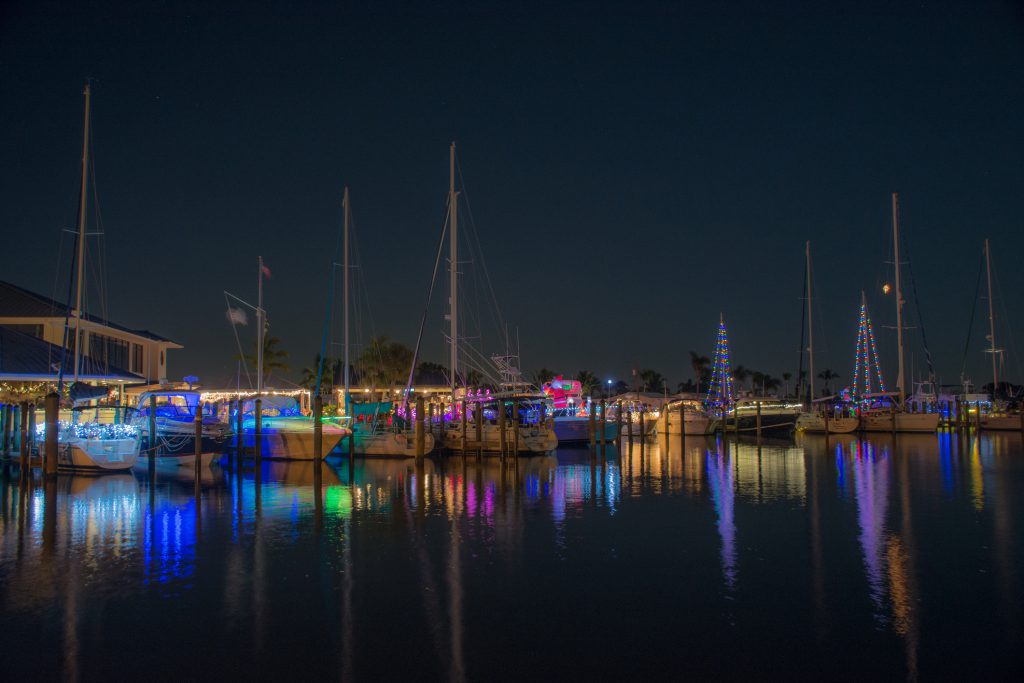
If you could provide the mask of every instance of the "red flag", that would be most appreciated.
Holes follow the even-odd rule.
[[[264,264],[261,264],[262,273],[269,279],[270,277],[271,279],[271,272],[269,268]]]

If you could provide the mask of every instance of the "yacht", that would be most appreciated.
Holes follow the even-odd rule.
[[[201,432],[201,465],[207,466],[221,458],[226,448],[227,442],[232,432],[230,427],[220,419],[211,406],[203,404],[200,392],[191,390],[157,390],[140,393],[138,406],[130,422],[146,440],[148,461],[148,448],[155,448],[154,456],[157,464],[190,467],[195,465],[195,425],[197,412],[202,423]],[[155,438],[149,434],[151,409],[155,418]]]

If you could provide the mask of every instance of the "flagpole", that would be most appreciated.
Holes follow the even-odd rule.
[[[263,265],[262,256],[259,256],[258,271],[258,294],[257,317],[257,396],[261,396],[263,389],[263,356],[264,334],[262,295],[263,289],[262,284],[264,267]]]

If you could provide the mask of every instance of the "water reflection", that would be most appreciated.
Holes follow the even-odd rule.
[[[397,674],[463,679],[483,677],[500,645],[526,638],[541,659],[554,657],[540,633],[557,642],[556,624],[580,619],[598,628],[614,628],[623,611],[638,619],[639,633],[623,635],[623,649],[656,658],[668,651],[643,649],[669,615],[725,653],[736,635],[767,621],[808,642],[806,655],[826,657],[832,638],[874,638],[876,674],[893,676],[885,644],[899,645],[899,671],[908,678],[924,677],[950,643],[949,611],[995,643],[1020,641],[1019,573],[1023,548],[1015,493],[1024,483],[1020,435],[801,437],[796,443],[675,437],[667,443],[636,443],[594,454],[586,448],[515,461],[471,456],[423,460],[338,460],[323,464],[269,462],[212,468],[196,483],[190,471],[160,473],[153,484],[143,475],[22,480],[7,467],[0,494],[0,627],[32,644],[57,625],[63,656],[49,673],[96,678],[99,634],[132,637],[120,623],[102,619],[106,604],[144,605],[160,629],[176,633],[174,619],[209,619],[207,638],[247,643],[230,660],[257,660],[278,671],[287,668],[274,646],[290,628],[328,655],[312,661],[345,678],[371,677],[379,666],[365,652],[381,641],[413,654],[393,665]],[[953,598],[968,587],[990,613],[1001,615],[998,632]],[[596,674],[629,673],[629,663],[609,654]],[[757,637],[780,644],[775,656],[788,663],[783,641],[759,628]],[[168,652],[186,644],[169,635]],[[994,658],[987,665],[996,669],[1013,660]]]

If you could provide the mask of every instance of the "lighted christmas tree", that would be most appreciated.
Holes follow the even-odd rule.
[[[728,337],[724,319],[720,313],[720,323],[718,331],[711,373],[708,395],[705,401],[705,407],[721,408],[730,406],[733,401],[733,380],[730,367]]]
[[[860,310],[853,376],[851,392],[855,399],[862,398],[865,394],[873,393],[872,380],[872,367],[877,378],[879,391],[886,392],[875,342],[871,320],[867,308],[865,296],[862,291],[862,304]]]

